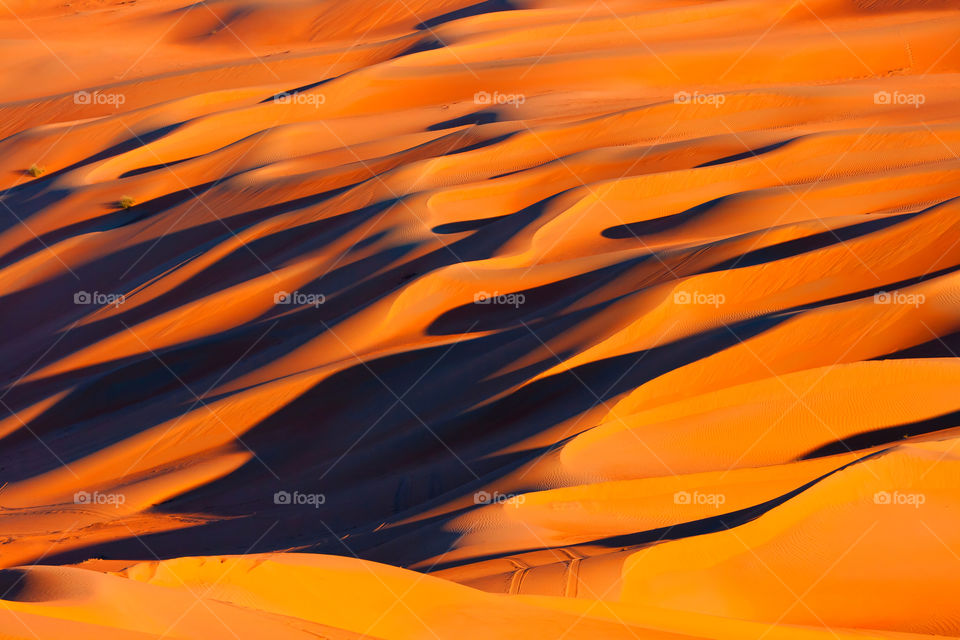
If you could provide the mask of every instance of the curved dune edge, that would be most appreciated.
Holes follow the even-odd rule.
[[[586,608],[570,600],[540,596],[512,597],[487,593],[414,572],[351,558],[298,554],[257,554],[241,556],[199,557],[136,564],[117,571],[64,567],[33,567],[3,570],[4,582],[19,581],[0,615],[3,626],[13,630],[17,622],[36,628],[40,638],[52,637],[44,623],[56,619],[58,632],[76,633],[80,637],[127,638],[149,637],[214,638],[236,637],[234,629],[241,629],[244,638],[275,634],[293,638],[361,638],[486,637],[492,633],[499,637],[647,638],[664,640],[726,638],[765,631],[772,638],[915,638],[920,636],[897,633],[868,633],[795,626],[779,628],[692,613],[679,618],[668,610],[596,601]],[[35,637],[11,633],[7,637]]]
[[[751,639],[960,638],[960,470],[956,445],[960,437],[960,10],[954,0],[270,0],[8,0],[0,3],[0,569],[0,638],[536,638]]]

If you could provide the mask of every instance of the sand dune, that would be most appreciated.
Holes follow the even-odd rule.
[[[0,638],[468,638],[819,639],[960,637],[957,443],[960,328],[960,11],[955,0],[202,0],[6,0],[0,3],[0,379]]]

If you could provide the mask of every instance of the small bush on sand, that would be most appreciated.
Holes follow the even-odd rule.
[[[134,198],[130,196],[124,196],[118,201],[119,206],[123,209],[128,209],[132,207],[136,202]]]
[[[39,177],[45,173],[45,169],[37,164],[32,164],[28,170],[27,173],[34,178]]]

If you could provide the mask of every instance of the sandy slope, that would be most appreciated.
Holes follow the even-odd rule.
[[[0,638],[714,638],[719,639],[960,637],[958,497],[960,298],[960,11],[955,0],[421,0],[132,0],[0,1],[0,484]]]

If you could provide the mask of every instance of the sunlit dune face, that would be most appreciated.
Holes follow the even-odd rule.
[[[956,448],[960,424],[960,7],[952,0],[208,0],[5,0],[0,12],[0,637],[21,639],[470,638],[762,640],[960,637],[960,473]]]

